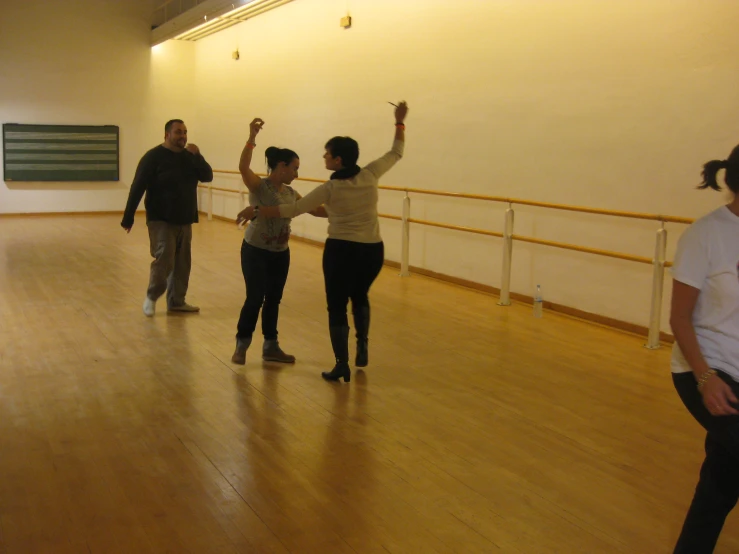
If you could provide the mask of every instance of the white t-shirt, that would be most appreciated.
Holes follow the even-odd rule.
[[[723,371],[739,382],[739,217],[733,214],[725,205],[693,223],[683,234],[679,240],[672,274],[675,280],[700,290],[693,314],[693,323],[701,351],[709,367]],[[676,342],[673,346],[671,368],[673,372],[680,373],[692,371]]]

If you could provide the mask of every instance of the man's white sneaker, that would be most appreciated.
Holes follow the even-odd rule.
[[[156,303],[147,296],[144,301],[143,306],[143,312],[145,316],[150,317],[154,316],[155,312],[155,307]]]

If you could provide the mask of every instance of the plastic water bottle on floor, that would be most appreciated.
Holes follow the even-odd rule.
[[[539,318],[543,317],[543,300],[541,290],[541,286],[537,284],[536,289],[536,293],[534,297],[533,305],[533,309],[534,317]]]

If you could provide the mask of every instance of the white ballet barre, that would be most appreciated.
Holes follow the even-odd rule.
[[[660,324],[664,285],[665,269],[673,265],[666,260],[667,231],[664,223],[690,224],[694,221],[688,218],[642,213],[610,210],[475,194],[456,193],[423,189],[380,186],[379,189],[404,193],[402,201],[402,216],[378,214],[382,218],[401,221],[401,250],[400,277],[410,276],[409,254],[410,250],[410,225],[415,224],[484,235],[503,239],[501,284],[499,306],[511,305],[510,290],[514,241],[518,241],[652,265],[653,272],[648,333],[645,348],[656,349],[660,347]],[[655,252],[652,258],[524,236],[514,234],[514,204],[583,213],[625,218],[649,220],[660,222],[660,228],[656,231]],[[418,194],[507,203],[503,223],[503,232],[454,225],[411,218],[411,194]],[[208,221],[213,219],[213,191],[239,194],[244,206],[246,189],[235,190],[208,185],[198,185],[208,190]],[[323,183],[325,180],[300,177],[300,181]],[[239,175],[238,171],[214,170],[214,173],[234,174]]]

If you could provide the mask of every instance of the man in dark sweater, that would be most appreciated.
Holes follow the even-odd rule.
[[[149,317],[154,316],[156,300],[166,291],[168,311],[197,313],[200,309],[185,302],[191,267],[191,250],[192,224],[198,222],[197,189],[198,182],[210,182],[213,178],[213,172],[195,144],[187,144],[187,129],[182,120],[171,120],[166,123],[164,143],[148,151],[139,162],[129,195],[121,226],[129,233],[133,225],[135,213],[145,192],[146,221],[149,233],[151,254],[154,259],[151,265],[149,285],[143,308],[144,314]]]

